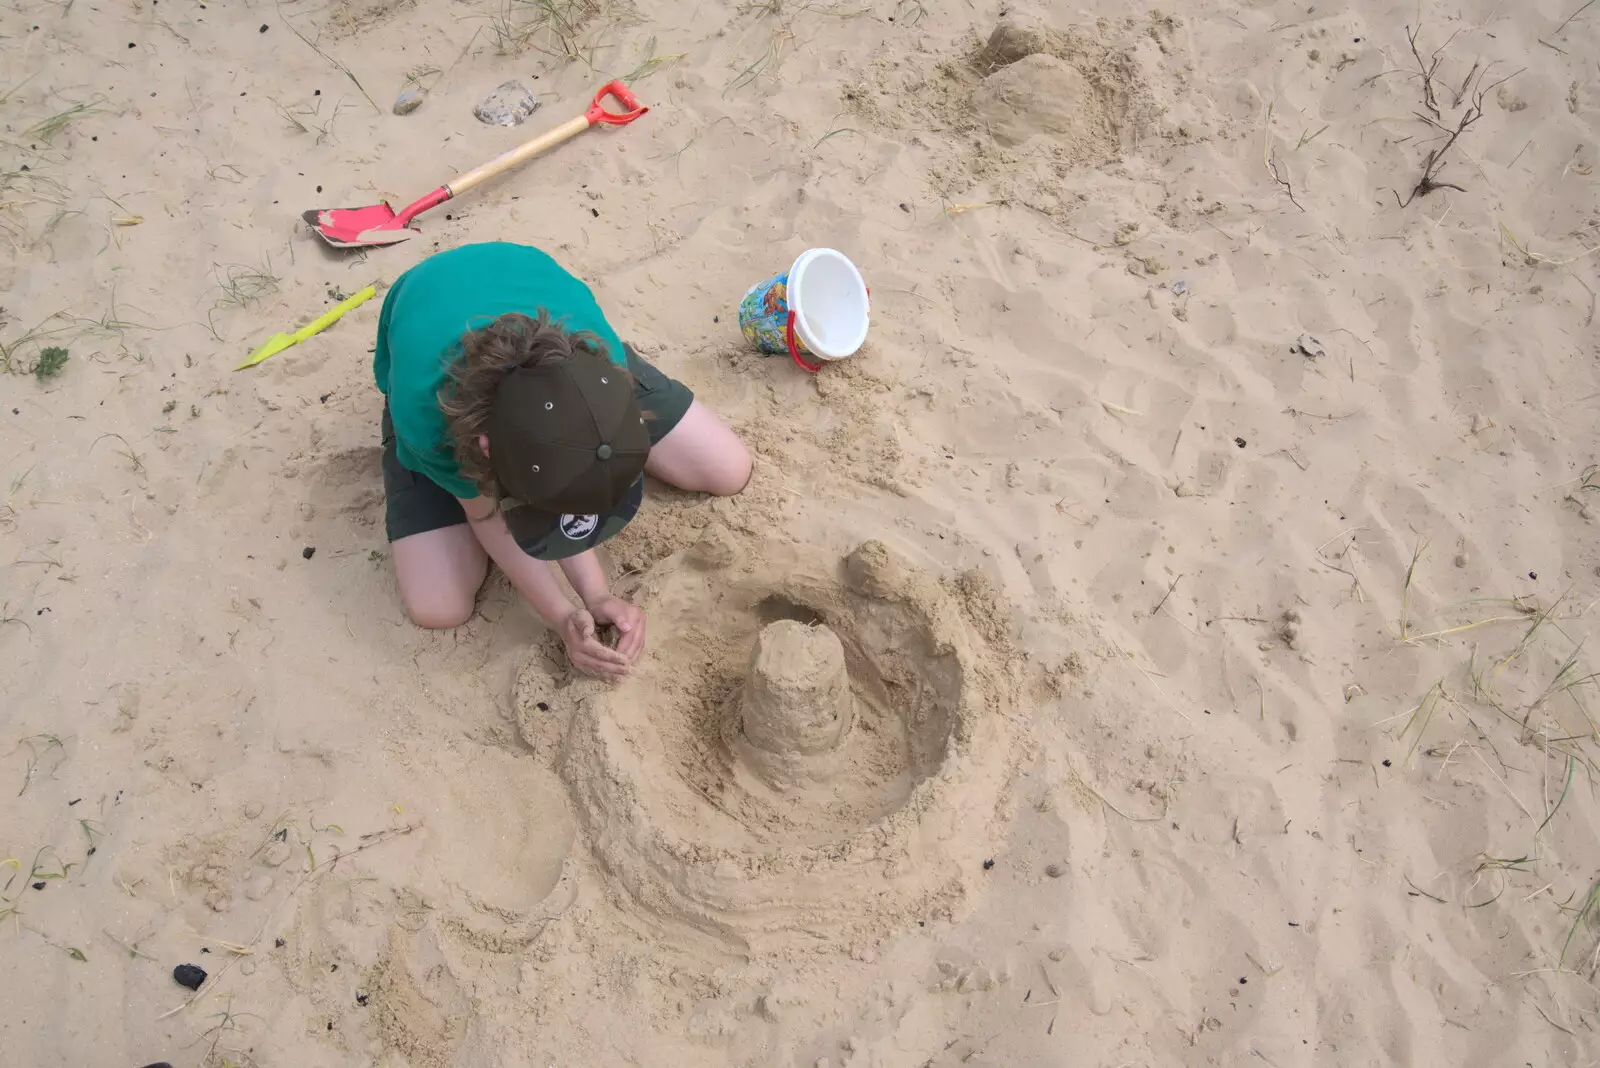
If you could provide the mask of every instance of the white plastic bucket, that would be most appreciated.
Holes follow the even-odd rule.
[[[865,341],[869,326],[870,292],[855,265],[839,251],[822,248],[802,252],[788,271],[751,287],[740,302],[739,319],[742,332],[758,350],[771,354],[788,352],[797,364],[808,371],[820,370],[821,363],[811,363],[806,355],[825,362],[846,358],[856,353]]]

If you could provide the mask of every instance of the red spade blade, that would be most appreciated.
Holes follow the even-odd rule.
[[[394,244],[408,239],[416,233],[386,202],[375,205],[355,208],[315,209],[303,213],[303,219],[330,245],[343,248]]]

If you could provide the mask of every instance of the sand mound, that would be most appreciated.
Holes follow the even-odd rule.
[[[959,59],[931,59],[924,65],[897,60],[873,65],[845,97],[862,117],[884,128],[898,130],[933,149],[932,182],[941,196],[966,197],[975,186],[987,185],[995,195],[1023,201],[1050,215],[1058,214],[1056,189],[1065,178],[1124,159],[1155,134],[1179,76],[1165,61],[1174,31],[1172,22],[1157,19],[1090,26],[1060,26],[1043,15],[1012,12],[1002,16],[985,42]]]
[[[1085,27],[1058,28],[1036,18],[1013,14],[1002,18],[983,47],[972,56],[968,66],[982,81],[971,88],[968,103],[979,124],[1002,146],[1016,147],[1042,136],[1052,139],[1046,147],[1059,159],[1075,165],[1108,161],[1128,152],[1161,111],[1153,83],[1154,61],[1139,56],[1140,46],[1157,39],[1156,33],[1132,40],[1108,39]]]
[[[1003,13],[982,49],[975,58],[974,64],[980,71],[989,72],[1019,61],[1029,56],[1048,52],[1052,46],[1052,33],[1047,23],[1042,18],[1009,11]]]
[[[1079,140],[1092,136],[1095,95],[1086,78],[1067,62],[1048,55],[1033,54],[1005,67],[987,77],[973,95],[974,112],[996,140],[1005,145],[1021,145],[1034,136],[1051,135]]]
[[[545,746],[553,703],[542,664],[530,663],[518,686],[519,721],[531,745],[554,751],[595,857],[611,881],[664,933],[740,954],[808,945],[843,946],[873,940],[920,919],[950,913],[993,842],[1002,791],[1014,768],[1008,749],[1006,677],[944,589],[897,561],[880,543],[867,543],[844,560],[801,561],[747,575],[668,566],[646,583],[639,597],[666,638],[636,675],[614,689],[578,682],[562,744]]]

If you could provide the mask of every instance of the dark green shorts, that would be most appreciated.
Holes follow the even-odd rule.
[[[409,536],[465,523],[467,519],[456,497],[424,475],[405,468],[398,459],[392,422],[386,405],[382,417],[382,466],[386,496],[386,526],[388,539],[392,542]],[[634,379],[636,399],[640,410],[645,413],[652,445],[658,444],[680,421],[691,405],[693,393],[686,385],[667,376],[637,355],[631,346],[624,345],[628,369]]]

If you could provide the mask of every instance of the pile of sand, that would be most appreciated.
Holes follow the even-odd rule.
[[[929,169],[941,193],[954,197],[981,183],[992,186],[997,194],[1039,207],[1044,213],[1065,219],[1069,214],[1056,197],[1062,180],[1086,168],[1116,163],[1145,146],[1191,135],[1187,127],[1162,122],[1168,103],[1185,88],[1184,70],[1168,61],[1177,24],[1169,19],[1088,25],[1063,21],[1049,11],[1009,7],[984,41],[959,60],[941,56],[881,57],[846,95],[855,110],[875,126],[925,142],[934,154]]]

